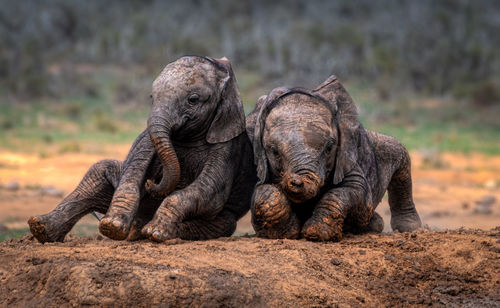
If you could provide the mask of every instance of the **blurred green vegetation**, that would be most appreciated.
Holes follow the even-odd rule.
[[[259,96],[278,86],[315,86],[332,73],[342,80],[360,108],[363,123],[366,128],[395,136],[411,149],[433,149],[444,151],[499,153],[500,81],[500,37],[498,33],[500,2],[483,0],[431,1],[390,0],[318,1],[283,0],[273,1],[186,0],[182,1],[118,1],[76,0],[18,1],[0,0],[0,147],[20,151],[32,151],[43,157],[57,153],[98,151],[101,145],[112,143],[130,143],[145,127],[150,105],[149,93],[153,79],[166,64],[185,54],[197,54],[218,57],[227,56],[233,64],[246,112],[250,111]]]
[[[145,127],[150,105],[148,91],[143,90],[124,99],[122,92],[127,83],[121,73],[113,73],[97,71],[85,77],[86,79],[106,81],[95,84],[94,95],[28,102],[16,104],[0,104],[0,142],[3,148],[19,151],[38,153],[42,158],[53,154],[87,152],[95,151],[108,144],[130,144]],[[375,88],[369,83],[347,82],[345,86],[359,107],[361,119],[365,128],[387,134],[396,137],[411,150],[432,149],[443,151],[455,151],[467,153],[477,151],[490,154],[500,154],[500,144],[498,140],[500,129],[497,113],[491,111],[493,107],[479,108],[465,101],[458,101],[452,98],[420,96],[413,93],[407,94],[403,91],[387,99],[381,99]],[[256,74],[246,71],[236,71],[246,114],[252,110],[258,97],[270,91],[269,85],[263,84]]]
[[[87,94],[83,94],[61,98],[28,99],[14,104],[0,102],[0,142],[4,148],[23,151],[38,150],[41,156],[45,155],[45,148],[57,147],[57,153],[78,152],[83,151],[81,143],[89,142],[98,145],[113,143],[130,143],[145,127],[150,105],[148,94],[150,85],[137,93],[133,90],[128,88],[127,83],[133,86],[137,83],[125,75],[107,70],[97,69],[78,78],[91,85],[87,90]],[[140,103],[135,102],[136,95],[145,96]],[[123,97],[129,92],[134,92],[128,97]]]
[[[404,90],[396,96],[388,100],[381,100],[376,90],[370,89],[370,85],[364,84],[347,84],[346,88],[358,106],[362,123],[366,129],[383,133],[398,138],[409,150],[421,150],[430,149],[440,151],[463,152],[461,153],[481,152],[487,154],[500,154],[500,123],[498,119],[500,112],[500,107],[480,107],[472,105],[465,101],[460,101],[453,98],[433,97],[411,94],[405,94]]]
[[[84,70],[90,66],[113,65],[134,75],[134,66],[141,66],[151,75],[156,75],[163,65],[185,54],[197,54],[218,57],[227,56],[238,69],[251,71],[266,82],[275,85],[290,83],[309,85],[317,83],[326,75],[334,73],[345,79],[373,82],[381,95],[390,94],[389,89],[407,89],[429,95],[449,95],[483,104],[497,104],[500,97],[500,37],[497,32],[500,18],[500,2],[484,0],[462,0],[450,1],[372,0],[304,1],[299,0],[253,1],[216,0],[212,1],[112,0],[104,2],[96,0],[81,1],[77,0],[18,1],[0,0],[0,93],[10,96],[23,97],[55,96],[64,97],[85,93],[90,95],[88,85],[75,77],[74,70]]]
[[[8,229],[4,231],[0,231],[0,242],[10,239],[15,238],[20,238],[28,234],[30,234],[30,232],[29,228],[24,228],[20,229]]]
[[[98,228],[97,224],[92,224],[78,223],[70,232],[69,234],[75,236],[90,236],[98,234]],[[17,228],[15,229],[9,229],[0,231],[0,242],[11,239],[16,238],[20,238],[31,233],[29,228]]]

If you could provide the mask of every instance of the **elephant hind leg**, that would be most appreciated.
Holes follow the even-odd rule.
[[[119,181],[122,163],[115,160],[102,160],[91,167],[87,172],[75,190],[71,193],[53,210],[48,214],[37,216],[32,216],[28,221],[29,226],[32,233],[37,240],[42,243],[47,242],[63,241],[65,236],[72,228],[81,217],[93,211],[97,211],[103,213],[107,211],[113,195],[114,190]]]
[[[185,240],[206,240],[221,237],[228,237],[232,235],[236,228],[236,224],[237,220],[234,214],[224,208],[214,219],[209,220],[197,219],[182,222],[178,224],[178,237]]]
[[[390,181],[388,189],[389,197],[389,202],[391,213],[391,228],[400,232],[410,232],[420,228],[422,224],[414,204],[412,194],[411,163],[409,154],[403,146],[400,146],[400,150],[403,155],[398,169],[394,173]]]

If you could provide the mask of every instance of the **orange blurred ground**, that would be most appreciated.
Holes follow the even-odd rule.
[[[428,163],[425,155],[418,152],[411,152],[415,203],[424,223],[434,229],[455,229],[460,227],[488,229],[500,225],[500,156],[489,156],[478,154],[469,155],[445,153],[437,156],[438,163]],[[71,153],[44,158],[35,155],[0,151],[0,182],[3,186],[12,181],[17,181],[22,188],[16,192],[0,189],[0,222],[10,228],[25,228],[28,216],[45,213],[51,210],[63,198],[40,194],[38,187],[52,186],[64,190],[66,195],[76,186],[86,171],[94,162],[105,158],[124,159],[129,149],[128,144],[101,149],[102,154]],[[491,207],[492,214],[475,213],[476,202],[487,195],[492,196],[497,200]],[[386,197],[376,210],[385,218],[386,230],[390,230],[389,226],[390,216]],[[247,215],[239,224],[238,232],[253,232]],[[95,220],[86,217],[86,223],[96,224]]]

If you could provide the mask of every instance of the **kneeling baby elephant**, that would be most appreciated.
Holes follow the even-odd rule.
[[[314,90],[299,88],[276,88],[268,95],[260,98],[255,108],[247,118],[247,132],[252,141],[259,180],[254,192],[251,208],[253,225],[258,236],[272,238],[303,238],[320,241],[339,241],[343,231],[359,232],[372,231],[382,232],[384,220],[374,211],[388,189],[392,229],[403,232],[415,230],[422,225],[412,198],[412,185],[409,153],[395,138],[365,130],[359,122],[356,108],[350,96],[334,75],[322,84]]]
[[[105,160],[92,166],[76,189],[48,214],[29,218],[28,222],[32,233],[41,242],[63,241],[65,236],[82,216],[93,211],[106,213],[99,226],[100,232],[112,239],[121,240],[144,236],[158,242],[177,237],[184,239],[206,239],[232,235],[236,227],[236,221],[248,211],[252,192],[256,179],[251,143],[245,131],[245,117],[235,78],[228,60],[194,56],[187,56],[168,64],[153,83],[152,92],[153,103],[146,130],[136,140],[125,161]]]

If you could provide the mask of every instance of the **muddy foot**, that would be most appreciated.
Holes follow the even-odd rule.
[[[300,234],[300,224],[296,216],[293,216],[290,222],[284,224],[280,226],[274,226],[274,227],[258,229],[256,233],[258,237],[273,239],[297,239]]]
[[[342,227],[343,223],[341,219],[334,219],[329,217],[325,217],[318,221],[308,220],[304,225],[301,232],[301,235],[308,240],[315,241],[340,241],[342,238]]]
[[[300,223],[296,215],[291,208],[290,203],[285,195],[276,186],[267,184],[257,187],[255,192],[254,203],[252,206],[252,224],[256,232],[257,236],[265,238],[282,238],[295,239],[299,237],[301,228]]]
[[[153,241],[162,242],[171,239],[177,238],[177,229],[174,224],[170,223],[169,224],[156,222],[156,220],[153,220],[145,226],[142,230],[142,235],[148,238]]]
[[[33,216],[29,218],[28,222],[30,230],[33,235],[40,243],[51,242],[64,242],[64,235],[55,235],[50,233],[46,228],[46,222],[43,216]]]
[[[391,220],[391,226],[394,231],[405,232],[411,232],[421,227],[422,225],[421,221],[417,212],[414,209],[414,211],[404,214],[396,214],[392,215]]]
[[[295,213],[292,212],[288,205],[285,205],[289,208],[281,209],[276,209],[281,206],[279,200],[270,199],[266,202],[263,202],[254,206],[252,221],[253,226],[256,231],[257,236],[265,238],[277,239],[279,238],[296,239],[299,237],[301,228],[300,223]]]
[[[125,223],[124,223],[119,219],[105,216],[99,223],[99,230],[102,234],[111,239],[116,240],[123,240],[127,238],[129,232],[128,231]]]
[[[367,232],[380,233],[383,231],[384,227],[384,222],[382,218],[378,213],[374,212],[369,224],[367,227]]]

